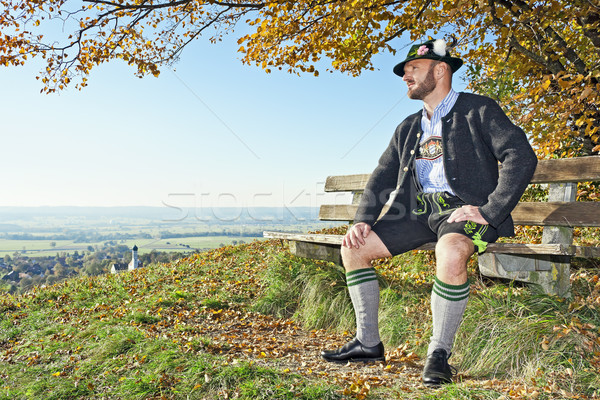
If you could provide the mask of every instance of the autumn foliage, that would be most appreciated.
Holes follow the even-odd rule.
[[[34,57],[43,57],[47,68],[39,75],[45,92],[53,92],[74,83],[79,89],[87,84],[87,76],[95,66],[114,59],[121,59],[135,67],[138,75],[158,75],[161,68],[178,60],[184,48],[199,36],[216,43],[226,34],[237,35],[243,63],[257,65],[268,72],[276,67],[294,73],[319,74],[318,67],[356,75],[373,68],[372,56],[381,52],[400,53],[401,58],[408,44],[430,35],[456,40],[454,52],[464,58],[469,67],[468,76],[474,90],[492,95],[502,101],[517,122],[529,133],[541,157],[561,157],[593,154],[600,150],[600,113],[598,106],[600,87],[600,3],[596,0],[559,0],[537,1],[507,0],[422,0],[288,1],[233,0],[227,1],[174,0],[85,0],[81,2],[67,0],[1,0],[0,23],[0,65],[21,65]]]

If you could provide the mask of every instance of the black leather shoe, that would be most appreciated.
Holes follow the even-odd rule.
[[[353,340],[347,343],[338,350],[328,351],[322,351],[321,354],[326,361],[333,362],[344,363],[349,361],[352,362],[364,362],[385,361],[384,347],[381,341],[377,346],[369,347],[363,346],[357,338],[354,338]]]
[[[448,364],[448,360],[450,356],[444,349],[436,349],[427,359],[424,368],[422,378],[424,386],[435,387],[448,383],[452,383],[452,376],[456,373],[456,369]]]

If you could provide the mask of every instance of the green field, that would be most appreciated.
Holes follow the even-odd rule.
[[[148,253],[154,250],[167,252],[176,251],[186,252],[196,249],[203,249],[220,247],[221,243],[226,245],[241,241],[250,242],[261,238],[241,236],[200,236],[198,237],[172,238],[166,239],[137,239],[118,241],[114,241],[119,245],[125,245],[129,247],[137,245],[140,254]],[[12,256],[16,251],[30,257],[40,257],[56,255],[57,252],[64,252],[71,253],[78,251],[79,253],[87,251],[89,246],[96,248],[103,248],[106,242],[77,243],[72,240],[14,240],[0,239],[0,257],[7,255]]]
[[[133,240],[124,241],[128,247],[133,247],[134,244],[137,245],[141,254],[147,253],[153,250],[162,251],[189,251],[195,249],[211,249],[219,247],[223,244],[228,245],[234,242],[239,243],[242,241],[248,243],[255,240],[261,240],[263,238],[239,236],[202,236],[198,237],[173,238],[165,239]]]

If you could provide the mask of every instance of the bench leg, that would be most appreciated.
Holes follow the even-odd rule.
[[[479,256],[479,264],[481,273],[487,276],[505,278],[532,283],[540,285],[545,293],[552,294],[562,297],[570,297],[570,257],[560,256],[533,256],[498,254],[484,254]],[[558,244],[571,245],[573,240],[573,229],[568,227],[545,226],[543,231],[542,244]],[[548,201],[558,201],[571,202],[576,201],[577,183],[551,183],[549,187]]]
[[[493,253],[484,253],[479,256],[479,267],[480,271],[484,276],[509,279],[539,285],[544,293],[554,295],[565,298],[570,296],[570,266],[569,257],[559,256],[543,256],[513,255]]]
[[[289,241],[290,252],[299,257],[322,260],[336,263],[337,264],[342,265],[340,249],[339,245],[320,244],[298,241]]]

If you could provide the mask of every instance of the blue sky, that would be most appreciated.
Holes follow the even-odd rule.
[[[34,62],[24,67],[0,69],[0,107],[3,124],[3,149],[0,166],[3,172],[1,206],[199,206],[206,207],[315,206],[336,200],[334,195],[323,195],[323,184],[327,175],[367,173],[372,171],[398,123],[405,117],[421,107],[421,103],[406,98],[406,85],[390,71],[404,57],[407,49],[403,48],[397,56],[379,55],[374,60],[378,70],[351,77],[337,72],[298,76],[278,71],[268,74],[256,67],[242,65],[233,37],[214,46],[201,39],[185,50],[175,70],[163,69],[159,77],[136,78],[132,68],[120,62],[109,63],[93,70],[87,87],[80,91],[70,88],[58,94],[40,95],[41,84],[35,78],[42,65]],[[459,74],[455,79],[455,89],[465,89]],[[409,42],[400,40],[396,45],[404,47]]]

